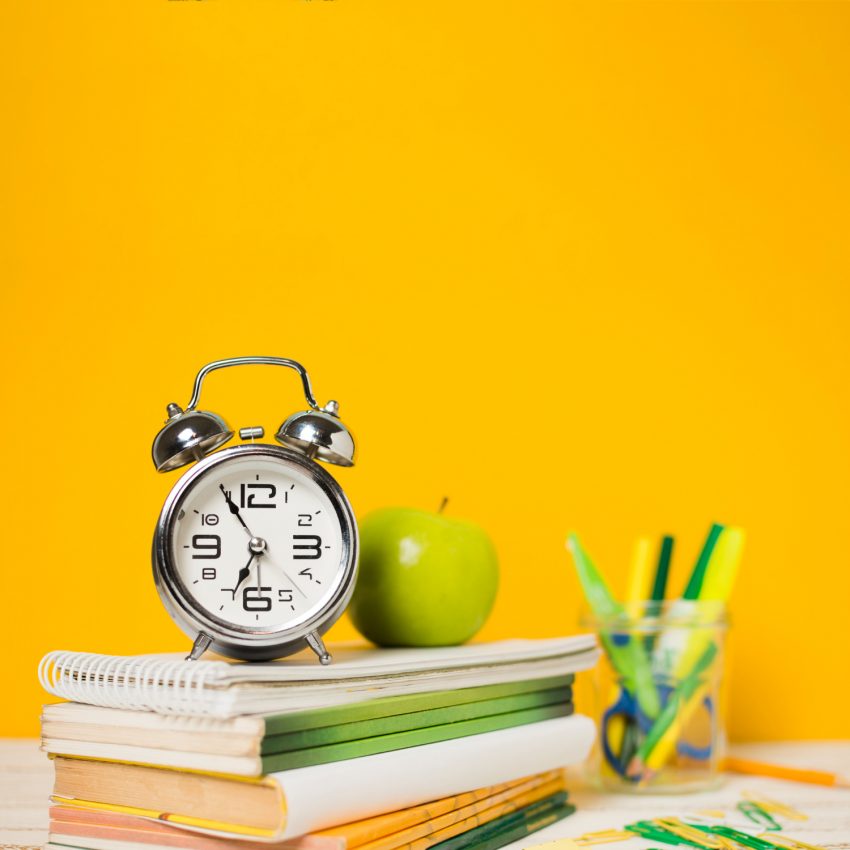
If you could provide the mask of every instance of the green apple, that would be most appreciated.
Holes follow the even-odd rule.
[[[441,514],[406,508],[385,508],[367,515],[360,524],[361,551],[357,584],[348,610],[355,627],[368,639],[381,646],[437,646],[461,644],[473,637],[483,625],[493,606],[498,585],[498,563],[494,546],[485,531],[477,525]]]

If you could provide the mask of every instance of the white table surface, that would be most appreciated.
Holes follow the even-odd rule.
[[[579,810],[574,815],[509,846],[505,850],[519,850],[564,837],[576,837],[584,833],[619,827],[635,820],[681,814],[707,808],[731,808],[740,800],[743,789],[758,792],[791,805],[809,816],[809,820],[787,826],[784,833],[807,842],[835,850],[850,850],[850,789],[830,788],[751,776],[730,776],[722,788],[708,793],[672,796],[606,794],[586,788],[571,791],[571,798]],[[51,764],[34,740],[0,739],[0,848],[40,847],[47,839],[47,806],[53,778]],[[767,761],[850,774],[850,741],[837,742],[773,743],[734,746],[734,753]],[[659,844],[636,838],[628,841],[599,846],[615,850],[642,850]]]

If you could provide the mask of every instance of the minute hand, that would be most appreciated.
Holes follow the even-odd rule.
[[[222,484],[219,484],[220,488],[230,511],[237,519],[249,536],[249,537],[253,538],[254,536],[242,517],[240,513],[239,509],[233,501],[231,497]]]

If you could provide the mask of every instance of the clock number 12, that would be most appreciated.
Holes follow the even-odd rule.
[[[267,508],[272,509],[276,507],[274,500],[276,493],[276,488],[273,484],[256,483],[240,484],[240,508]]]

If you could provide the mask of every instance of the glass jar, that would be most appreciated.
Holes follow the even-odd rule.
[[[629,605],[622,615],[604,620],[587,614],[581,624],[595,631],[605,654],[596,668],[593,691],[600,738],[595,757],[599,784],[607,789],[632,792],[671,793],[704,790],[719,785],[726,744],[724,684],[725,649],[728,621],[723,602],[678,600],[663,602],[643,602]]]

